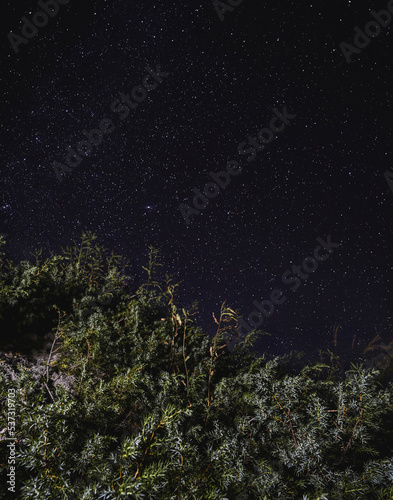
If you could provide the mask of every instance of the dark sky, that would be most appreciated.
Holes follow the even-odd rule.
[[[255,308],[253,301],[268,300],[272,290],[279,287],[287,299],[262,324],[272,337],[264,337],[257,346],[275,354],[295,349],[316,349],[331,340],[334,325],[341,324],[339,338],[352,340],[355,334],[366,343],[379,333],[387,343],[392,337],[392,246],[393,194],[383,172],[392,170],[393,20],[384,27],[347,61],[340,43],[354,44],[355,26],[363,30],[373,18],[369,10],[387,10],[387,1],[363,2],[339,1],[300,3],[245,0],[219,18],[213,0],[180,2],[151,0],[69,1],[30,39],[13,49],[8,33],[20,35],[24,22],[41,9],[36,1],[3,1],[1,17],[1,171],[0,232],[7,234],[9,258],[24,259],[37,248],[57,252],[87,230],[95,232],[102,244],[130,258],[136,281],[140,285],[149,244],[160,247],[165,271],[182,281],[180,293],[185,304],[200,301],[200,323],[211,335],[215,330],[211,316],[224,300],[246,318]],[[225,171],[229,161],[242,169],[215,197],[186,223],[179,207],[183,202],[193,208],[194,189],[203,191],[211,172]],[[75,148],[86,138],[82,132],[98,128],[103,119],[109,119],[112,130],[59,182],[52,164],[66,162],[67,147]],[[281,280],[284,273],[293,278],[292,266],[313,255],[319,237],[325,241],[328,236],[339,245],[295,291]],[[251,160],[251,153],[239,155],[239,143],[246,152],[253,137],[259,145],[273,137]],[[285,111],[292,118],[272,122],[272,118]],[[158,68],[165,76],[144,78]],[[150,90],[132,90],[145,82]],[[273,123],[274,132],[258,132]],[[121,94],[131,107],[120,107]]]

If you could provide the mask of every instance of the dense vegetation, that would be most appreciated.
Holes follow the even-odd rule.
[[[258,355],[251,349],[260,332],[251,332],[244,341],[229,344],[236,335],[237,313],[224,304],[216,318],[217,334],[211,339],[196,323],[197,304],[188,310],[177,308],[177,287],[168,276],[158,280],[159,263],[156,249],[150,249],[146,283],[133,290],[124,271],[124,260],[96,244],[94,235],[86,232],[79,243],[43,261],[37,253],[34,263],[0,260],[0,327],[2,347],[0,355],[0,433],[8,437],[9,389],[15,390],[16,413],[15,428],[16,493],[2,487],[0,499],[213,499],[393,499],[393,404],[392,383],[383,383],[383,370],[353,364],[344,374],[329,351],[317,362],[305,363],[301,352],[268,359],[267,355]],[[9,478],[10,441],[2,440],[0,454],[0,481],[4,486]]]

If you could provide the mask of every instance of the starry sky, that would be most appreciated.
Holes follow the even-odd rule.
[[[164,270],[181,282],[180,299],[185,306],[199,300],[199,322],[210,336],[216,331],[211,312],[218,314],[223,300],[247,319],[255,307],[252,302],[266,300],[274,289],[281,289],[286,298],[262,324],[270,336],[260,338],[256,348],[279,355],[292,349],[314,350],[330,342],[336,324],[345,350],[354,337],[367,344],[378,332],[386,343],[392,339],[392,248],[393,192],[383,173],[393,171],[391,118],[392,96],[393,18],[367,46],[346,56],[340,43],[354,46],[355,26],[363,30],[373,18],[369,11],[387,9],[387,1],[365,2],[338,1],[293,3],[232,0],[233,8],[216,1],[165,2],[156,0],[68,1],[24,44],[9,32],[22,36],[23,23],[42,9],[36,1],[2,2],[1,29],[1,147],[0,233],[6,234],[8,258],[25,259],[38,247],[47,255],[79,239],[83,231],[95,231],[101,244],[129,258],[135,282],[141,285],[149,244],[160,248]],[[319,239],[341,244],[293,291],[281,276],[312,255]],[[76,148],[104,120],[105,133],[90,150],[81,145],[80,163],[72,168],[66,166],[67,148]],[[193,199],[217,173],[227,169],[228,164],[237,169],[225,187],[209,193],[208,203]],[[54,165],[65,164],[63,175],[55,173]],[[258,133],[274,124],[272,133]],[[292,117],[279,121],[284,112]]]

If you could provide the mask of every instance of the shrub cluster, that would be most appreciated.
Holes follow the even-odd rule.
[[[259,332],[253,331],[231,351],[227,347],[237,327],[237,313],[224,304],[216,320],[217,332],[212,340],[196,323],[197,304],[187,310],[176,307],[177,287],[167,275],[164,280],[157,280],[158,252],[151,247],[146,269],[148,282],[133,290],[121,270],[122,259],[94,243],[95,236],[86,232],[80,243],[42,262],[38,253],[35,263],[0,260],[0,329],[5,332],[0,360],[0,436],[7,435],[7,396],[9,389],[15,390],[16,417],[15,426],[16,494],[2,487],[0,499],[107,499],[223,500],[268,499],[393,499],[393,403],[392,384],[383,387],[375,376],[380,372],[355,365],[344,374],[322,361],[304,364],[302,352],[270,358],[252,351]],[[9,449],[3,439],[0,451],[0,481],[7,484]]]

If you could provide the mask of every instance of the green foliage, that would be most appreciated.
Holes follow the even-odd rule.
[[[34,263],[0,263],[0,325],[13,337],[18,348],[24,344],[26,353],[3,351],[0,356],[0,433],[7,435],[7,389],[16,389],[16,495],[2,488],[0,499],[181,499],[241,500],[252,499],[393,499],[393,398],[391,384],[384,388],[376,381],[375,373],[355,364],[344,376],[339,373],[335,356],[329,351],[330,363],[303,363],[301,352],[269,359],[252,351],[258,332],[252,332],[230,352],[227,341],[236,329],[237,314],[224,303],[215,322],[218,330],[212,340],[196,324],[197,304],[187,311],[176,306],[176,285],[167,275],[164,281],[157,276],[159,252],[151,246],[147,267],[147,282],[132,290],[120,270],[121,257],[111,254],[94,242],[97,237],[87,232],[79,244],[41,262],[39,252]],[[9,453],[4,440],[0,443],[0,480],[6,485]],[[31,346],[25,343],[29,331],[37,337]],[[41,344],[49,333],[51,338],[46,347]]]

